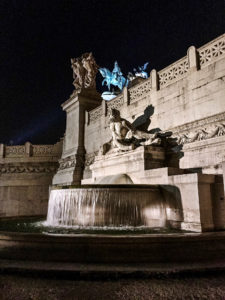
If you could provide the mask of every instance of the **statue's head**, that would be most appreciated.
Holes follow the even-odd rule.
[[[114,68],[112,72],[114,73],[121,72],[120,68],[117,61],[115,61],[114,64]]]
[[[120,112],[117,110],[113,108],[110,108],[109,111],[109,120],[112,122],[121,120],[120,119]]]

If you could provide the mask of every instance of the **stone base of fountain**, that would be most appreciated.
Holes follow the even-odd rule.
[[[81,184],[107,184],[108,180],[112,183],[125,183],[128,177],[132,184],[144,184],[148,185],[155,184],[164,187],[164,198],[172,197],[176,203],[180,203],[183,219],[180,223],[181,229],[198,232],[211,231],[217,229],[224,229],[224,215],[223,210],[216,207],[222,207],[219,195],[223,195],[223,188],[222,184],[218,184],[218,179],[214,175],[197,173],[196,170],[175,168],[176,157],[171,154],[165,153],[165,149],[160,146],[149,145],[147,146],[141,146],[134,150],[128,151],[123,151],[116,149],[112,149],[104,155],[100,155],[96,156],[94,162],[89,168],[89,178],[82,180]],[[212,194],[211,191],[215,186],[219,194]],[[168,166],[168,161],[172,166]]]
[[[167,235],[163,234],[141,235],[113,235],[54,235],[5,232],[0,232],[0,259],[20,260],[29,261],[80,263],[102,263],[106,264],[115,263],[152,263],[150,264],[165,263],[169,264],[178,263],[219,263],[224,263],[225,243],[225,232],[219,232],[198,234],[194,233],[190,234],[171,234]]]

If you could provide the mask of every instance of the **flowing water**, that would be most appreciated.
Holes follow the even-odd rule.
[[[50,226],[101,226],[115,227],[128,226],[165,227],[168,216],[168,208],[157,186],[141,187],[137,185],[131,185],[128,187],[121,186],[117,187],[110,186],[100,187],[89,187],[62,189],[56,189],[51,191],[49,202],[47,220],[46,224]]]

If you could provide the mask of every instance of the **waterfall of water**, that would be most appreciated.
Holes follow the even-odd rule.
[[[48,209],[47,224],[53,226],[72,226],[76,225],[81,226],[111,226],[115,227],[124,226],[137,226],[160,227],[164,227],[166,223],[166,209],[165,204],[157,188],[136,188],[122,187],[118,188],[106,187],[102,188],[95,187],[91,188],[61,189],[51,191]]]

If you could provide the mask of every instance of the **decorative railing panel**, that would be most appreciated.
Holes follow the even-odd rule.
[[[197,71],[200,65],[200,69],[205,66],[218,59],[225,55],[225,34],[198,49],[195,53],[188,51],[188,55],[184,57],[165,68],[157,73],[155,77],[147,79],[140,83],[128,89],[129,100],[127,103],[127,105],[146,98],[152,88],[156,89],[161,89],[187,76],[189,68],[190,68],[189,63],[191,63],[191,67],[195,66]],[[119,96],[110,101],[106,101],[107,111],[111,108],[119,109],[124,103],[124,95],[120,94]],[[93,110],[89,112],[89,120],[91,123],[96,121],[102,116],[104,107],[100,106]]]
[[[49,156],[53,155],[54,151],[53,145],[33,145],[33,156],[46,156],[51,155]]]
[[[219,58],[225,54],[225,34],[217,39],[205,45],[198,49],[199,54],[200,64],[201,67],[207,65],[213,61],[211,60],[215,60]]]
[[[188,59],[186,56],[178,61],[164,69],[158,72],[159,77],[159,81],[160,87],[164,87],[175,81],[180,79],[185,76],[188,71],[189,67]]]
[[[150,92],[152,88],[151,83],[151,78],[149,78],[142,83],[135,86],[129,89],[130,104],[131,103],[141,99],[145,98],[149,92]]]
[[[123,94],[119,95],[119,96],[115,98],[110,101],[107,102],[107,110],[114,108],[115,109],[119,109],[124,103],[124,101]]]
[[[96,122],[102,115],[102,107],[101,105],[99,106],[98,107],[94,109],[89,112],[89,121],[92,122]]]
[[[6,146],[5,151],[5,156],[10,157],[17,157],[24,156],[25,154],[25,145],[20,145],[22,146],[18,145],[20,146]]]
[[[28,142],[24,145],[18,145],[6,146],[2,144],[1,143],[0,159],[3,158],[10,158],[15,159],[20,158],[18,159],[32,157],[37,157],[41,158],[46,157],[53,157],[57,159],[57,157],[60,157],[62,149],[61,150],[62,145],[60,142],[53,145],[32,145],[32,144]]]

